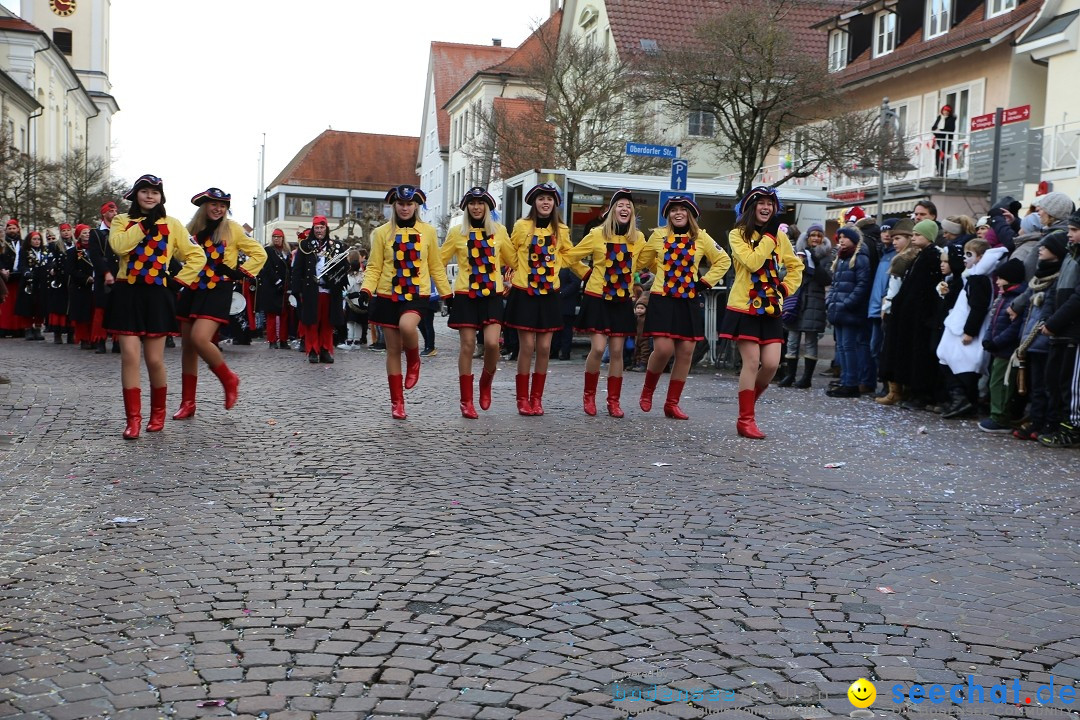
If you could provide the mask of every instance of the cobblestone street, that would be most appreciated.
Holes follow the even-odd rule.
[[[0,718],[245,718],[341,720],[394,717],[504,719],[704,717],[793,719],[850,716],[849,685],[862,676],[876,684],[875,717],[1074,717],[1075,705],[1037,702],[1038,685],[1080,685],[1080,525],[1077,521],[1080,454],[980,432],[973,422],[824,396],[825,377],[811,390],[769,389],[758,409],[765,442],[736,437],[735,375],[700,369],[689,380],[682,405],[692,420],[680,423],[636,407],[643,374],[627,373],[622,421],[581,411],[582,358],[552,364],[542,418],[519,417],[514,407],[514,364],[501,362],[491,411],[470,422],[457,411],[456,336],[440,325],[438,356],[424,360],[419,386],[406,394],[408,421],[391,420],[382,356],[366,350],[338,351],[336,365],[309,365],[299,352],[224,346],[227,362],[242,378],[239,404],[226,413],[218,380],[202,367],[196,416],[134,441],[124,441],[118,358],[46,343],[0,340],[0,371],[11,378],[0,397]],[[1020,678],[1023,692],[1007,705],[896,704],[892,686],[970,683],[987,686]],[[180,350],[168,350],[170,416],[180,401]],[[651,688],[705,692],[691,702],[636,699]]]

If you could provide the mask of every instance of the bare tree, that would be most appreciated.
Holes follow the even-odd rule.
[[[62,221],[87,222],[98,216],[101,205],[107,201],[117,201],[129,187],[123,180],[110,178],[108,163],[101,157],[88,157],[84,150],[78,149],[67,153],[57,165],[56,172],[50,177],[51,193],[55,199],[54,216]]]
[[[479,162],[485,178],[508,177],[525,169],[545,166],[587,171],[648,173],[667,168],[668,160],[625,155],[627,141],[650,143],[659,141],[655,122],[633,93],[636,71],[597,43],[572,36],[561,39],[551,26],[543,26],[528,40],[534,44],[531,60],[525,65],[511,69],[525,87],[522,97],[497,103],[480,113],[481,131],[465,149],[466,155]]]
[[[44,227],[52,223],[52,211],[56,200],[53,188],[56,164],[43,161],[14,147],[7,130],[6,111],[0,119],[0,204],[8,214],[19,219],[23,228]]]
[[[849,171],[857,163],[880,157],[882,135],[875,124],[876,112],[834,112],[843,105],[843,94],[827,70],[825,58],[812,55],[792,35],[791,11],[796,0],[745,0],[703,20],[696,28],[693,41],[682,47],[667,49],[642,61],[649,96],[661,98],[678,112],[707,112],[715,116],[715,133],[698,141],[711,146],[717,159],[737,165],[740,195],[748,190],[771,152],[780,147],[798,147],[790,166],[774,186],[794,178],[809,177],[824,167]]]

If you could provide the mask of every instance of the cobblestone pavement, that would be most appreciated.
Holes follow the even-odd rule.
[[[552,364],[543,418],[520,418],[513,407],[513,367],[501,364],[492,410],[469,422],[456,409],[456,340],[441,327],[439,356],[424,361],[420,385],[407,394],[408,421],[391,420],[381,355],[339,351],[336,365],[309,365],[298,352],[225,347],[228,362],[243,378],[239,405],[225,413],[217,380],[204,369],[197,416],[131,442],[123,440],[118,358],[45,343],[0,340],[1,370],[12,378],[0,397],[0,717],[71,718],[427,718],[528,719],[648,717],[814,718],[850,715],[847,685],[862,676],[877,684],[876,716],[923,718],[961,706],[892,703],[892,686],[1023,681],[1019,704],[963,706],[963,717],[1073,717],[1059,701],[1038,709],[1034,691],[1053,677],[1057,688],[1080,685],[1077,454],[978,432],[974,424],[801,390],[769,390],[758,413],[768,441],[737,438],[734,377],[707,372],[691,376],[683,405],[693,419],[682,423],[635,407],[642,375],[627,375],[624,420],[585,416],[580,408],[581,360]],[[169,350],[170,414],[179,402],[179,350]],[[696,701],[664,702],[676,690],[703,691]]]

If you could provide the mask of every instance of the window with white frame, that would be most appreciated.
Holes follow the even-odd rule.
[[[690,112],[688,124],[688,135],[695,137],[712,137],[715,133],[715,114],[704,110],[695,110]]]
[[[988,17],[992,17],[1006,13],[1016,8],[1017,6],[1017,0],[989,0],[988,5]]]
[[[831,32],[829,38],[828,72],[836,72],[846,67],[848,59],[848,35],[847,31],[838,29]]]
[[[927,39],[937,37],[949,31],[950,18],[951,0],[926,0],[927,16],[925,24],[925,36]]]
[[[895,49],[896,41],[896,14],[889,11],[883,11],[876,15],[874,21],[874,57],[879,57],[890,53]]]

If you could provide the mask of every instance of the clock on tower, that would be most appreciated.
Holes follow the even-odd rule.
[[[76,0],[49,0],[49,6],[53,13],[61,17],[67,17],[73,14],[76,9]]]

